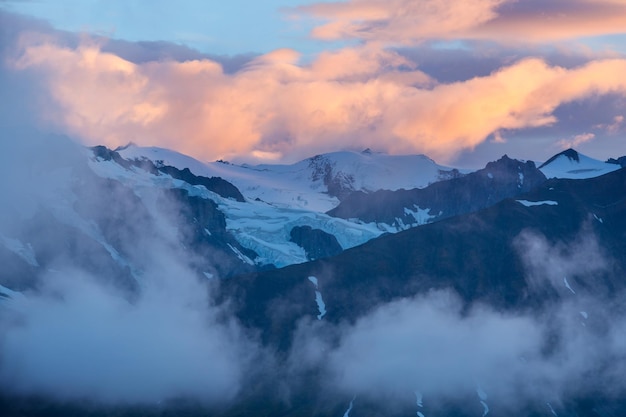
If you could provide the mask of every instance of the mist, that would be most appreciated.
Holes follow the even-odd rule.
[[[501,311],[477,302],[468,308],[452,290],[432,291],[382,304],[353,323],[330,323],[309,318],[301,319],[285,362],[237,321],[227,302],[216,306],[213,286],[194,271],[194,258],[180,242],[187,229],[174,201],[167,200],[159,190],[142,189],[139,194],[121,185],[99,193],[101,184],[85,164],[87,150],[69,138],[23,130],[18,142],[2,141],[2,192],[9,197],[2,209],[0,233],[25,243],[48,241],[57,249],[49,259],[37,258],[46,268],[17,296],[0,303],[0,386],[6,394],[19,396],[40,395],[60,401],[90,401],[114,405],[159,405],[175,399],[191,399],[212,407],[237,403],[260,374],[277,402],[289,402],[303,391],[315,390],[324,395],[388,405],[401,402],[403,407],[415,407],[414,392],[420,393],[426,406],[466,402],[480,414],[483,401],[494,411],[518,411],[530,403],[564,407],[570,399],[592,395],[597,391],[618,398],[626,389],[622,376],[626,370],[626,313],[616,301],[620,294],[610,295],[603,277],[610,272],[611,260],[587,226],[570,242],[550,242],[537,232],[525,231],[514,242],[523,263],[530,296],[540,297],[547,289],[555,294],[553,302],[535,310]],[[93,220],[112,215],[127,222],[115,235],[115,248],[65,245],[53,222],[77,229],[98,241],[105,231],[93,226]],[[302,375],[317,374],[315,386],[303,384]]]
[[[108,403],[136,403],[155,404],[174,398],[192,398],[209,403],[229,401],[239,390],[243,370],[251,358],[246,350],[244,337],[234,323],[219,323],[216,311],[207,307],[207,297],[191,297],[189,291],[146,286],[137,302],[127,302],[117,289],[104,286],[85,273],[65,271],[46,274],[42,279],[46,281],[38,291],[24,294],[24,299],[10,305],[13,311],[3,319],[3,364],[0,374],[0,382],[4,389],[14,393],[47,395],[62,400],[77,400],[90,399]]]
[[[180,243],[188,228],[180,224],[178,202],[169,200],[160,190],[146,190],[141,197],[119,183],[109,183],[95,176],[87,165],[89,151],[71,138],[41,132],[26,126],[26,118],[21,126],[14,120],[12,129],[5,129],[0,144],[0,193],[4,196],[0,214],[0,237],[19,243],[36,267],[24,264],[22,270],[29,273],[6,277],[1,284],[19,293],[11,293],[11,298],[0,298],[0,390],[7,396],[41,396],[61,401],[90,401],[112,405],[136,404],[155,405],[178,399],[190,399],[209,406],[225,405],[231,402],[243,387],[254,363],[255,370],[263,367],[264,355],[260,346],[238,323],[226,307],[214,305],[212,287],[191,266],[194,259]],[[114,221],[112,230],[100,229],[101,219]]]
[[[415,391],[429,411],[447,404],[456,404],[478,415],[483,412],[482,401],[494,412],[522,412],[530,403],[549,413],[548,402],[556,411],[575,398],[591,398],[599,393],[609,398],[621,398],[626,392],[623,376],[626,369],[626,312],[620,304],[621,294],[609,294],[602,277],[611,262],[588,227],[584,227],[573,242],[550,243],[540,234],[526,230],[515,240],[519,255],[527,267],[528,287],[539,297],[538,288],[550,288],[558,297],[536,309],[500,311],[488,305],[475,303],[469,308],[452,290],[438,290],[380,305],[354,323],[322,324],[307,319],[300,322],[290,360],[294,375],[305,369],[322,369],[321,391],[340,393],[347,402],[352,398],[373,401],[387,409],[416,407]],[[570,274],[569,289],[563,282],[564,274]]]

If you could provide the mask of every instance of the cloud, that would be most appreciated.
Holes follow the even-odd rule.
[[[440,160],[449,161],[462,150],[472,149],[499,131],[549,126],[558,121],[552,113],[562,104],[610,93],[624,94],[626,83],[620,75],[626,68],[626,61],[619,59],[596,60],[574,68],[551,66],[539,59],[523,59],[485,75],[461,81],[441,84],[422,72],[407,57],[376,44],[369,44],[322,53],[309,63],[302,64],[295,50],[279,50],[254,58],[236,73],[226,74],[219,62],[209,60],[131,62],[86,41],[77,47],[64,46],[47,38],[23,38],[21,54],[13,61],[15,70],[35,72],[45,79],[51,96],[59,105],[43,108],[44,117],[59,128],[92,144],[122,145],[130,141],[140,144],[170,147],[206,160],[269,155],[273,158],[289,156],[291,160],[341,148],[370,147],[396,153],[421,152]]]
[[[497,11],[498,17],[478,26],[469,33],[469,37],[506,41],[542,43],[608,35],[622,35],[626,33],[626,4],[621,0],[559,0],[548,2],[537,0],[520,2],[510,1],[503,4]]]
[[[352,324],[339,325],[329,332],[320,332],[314,324],[301,323],[298,343],[294,345],[291,361],[305,367],[321,369],[322,390],[341,394],[346,398],[356,397],[382,405],[386,411],[395,406],[405,410],[415,409],[415,398],[409,400],[412,392],[419,391],[429,411],[454,404],[459,407],[481,410],[479,391],[486,393],[488,405],[491,409],[515,413],[530,406],[548,412],[543,406],[550,402],[555,408],[564,407],[573,399],[583,398],[599,387],[610,387],[603,391],[604,398],[620,397],[626,388],[619,375],[626,367],[623,351],[626,319],[610,301],[582,295],[530,313],[500,312],[488,306],[476,304],[468,311],[454,294],[447,291],[438,291],[411,298],[401,299],[378,307]]]
[[[594,128],[599,129],[605,130],[609,135],[615,135],[621,131],[623,127],[624,119],[624,115],[618,115],[613,117],[612,123],[606,124],[599,124],[594,126]]]
[[[377,402],[387,410],[395,404],[403,404],[404,410],[416,409],[414,391],[421,393],[428,411],[454,404],[465,409],[481,410],[479,390],[487,394],[486,402],[493,411],[514,414],[535,407],[537,412],[549,414],[548,402],[557,410],[571,406],[573,400],[599,394],[595,390],[601,386],[603,399],[622,398],[626,387],[621,376],[626,366],[626,359],[623,353],[626,318],[620,305],[621,294],[609,295],[608,288],[615,288],[602,280],[611,270],[611,262],[591,232],[584,229],[566,243],[551,244],[540,234],[525,232],[517,240],[519,254],[526,266],[531,309],[510,309],[502,312],[480,302],[468,306],[452,291],[434,291],[380,305],[354,322],[326,325],[304,321],[300,322],[290,361],[305,369],[322,368],[323,390],[342,393],[345,397]],[[567,277],[575,295],[562,280]],[[540,298],[550,301],[542,305]]]
[[[578,234],[567,244],[560,242],[553,245],[544,237],[532,231],[527,230],[522,232],[516,239],[515,244],[517,250],[520,255],[526,269],[526,280],[529,288],[534,291],[543,292],[548,288],[554,290],[559,294],[568,296],[576,292],[576,288],[588,291],[601,289],[603,285],[602,281],[598,287],[599,278],[608,270],[610,264],[596,237],[591,233],[589,225],[585,225]]]
[[[588,109],[605,97],[616,97],[609,105],[624,95],[624,83],[617,75],[623,70],[623,61],[608,54],[582,54],[565,49],[545,51],[546,59],[526,58],[532,49],[493,50],[478,42],[468,51],[445,51],[432,46],[391,50],[376,42],[324,52],[304,59],[294,50],[279,50],[265,55],[227,58],[202,55],[188,49],[163,43],[137,43],[91,38],[55,31],[44,24],[3,12],[7,34],[0,47],[5,58],[0,80],[6,79],[7,90],[16,90],[15,100],[3,100],[7,124],[27,116],[42,127],[79,138],[86,144],[124,145],[130,141],[172,148],[204,160],[293,161],[323,152],[368,147],[393,153],[423,152],[442,162],[449,162],[506,131],[507,148],[515,147],[521,130],[556,127],[544,135],[575,136],[581,132],[597,134],[594,144],[602,144],[602,133],[591,129],[606,123],[606,109],[595,113]],[[587,117],[572,116],[563,109],[574,109]],[[498,142],[497,156],[504,151]],[[527,155],[530,159],[546,157]]]
[[[329,22],[315,28],[312,33],[314,37],[328,40],[352,38],[405,44],[435,38],[447,38],[460,35],[465,31],[496,17],[496,7],[506,0],[479,0],[470,4],[453,0],[418,1],[404,0],[353,0],[345,2],[318,3],[298,8],[300,12],[329,20]]]
[[[200,285],[182,290],[184,283],[179,286],[171,285],[174,277],[158,277],[168,284],[165,288],[150,281],[137,301],[129,302],[119,290],[105,285],[84,273],[65,269],[42,277],[42,286],[35,292],[26,292],[24,299],[12,303],[13,312],[3,312],[2,349],[3,364],[0,370],[0,385],[5,393],[46,395],[61,400],[94,400],[107,403],[155,404],[178,398],[193,398],[211,404],[227,402],[238,393],[249,352],[235,348],[244,345],[237,327],[217,322],[217,309],[207,308],[208,299],[197,294],[207,294]],[[196,290],[196,296],[189,290]]]
[[[187,230],[186,224],[177,224],[179,208],[176,202],[165,199],[158,190],[144,190],[142,203],[134,192],[121,186],[103,189],[104,180],[98,179],[88,167],[84,148],[66,137],[39,132],[30,125],[29,117],[21,117],[4,127],[0,144],[0,190],[5,202],[0,209],[0,237],[21,242],[40,266],[35,272],[10,276],[10,271],[3,271],[1,284],[22,292],[22,296],[0,301],[0,389],[5,402],[8,396],[38,396],[59,401],[90,401],[113,405],[144,404],[155,407],[160,401],[191,399],[209,406],[228,404],[250,380],[252,369],[262,370],[265,356],[260,346],[237,322],[225,307],[216,306],[211,289],[198,278],[193,268],[194,259],[181,245],[179,236]],[[111,219],[114,230],[108,234],[100,218]],[[111,204],[102,204],[102,193]],[[0,121],[12,115],[0,114]]]
[[[562,149],[575,148],[582,144],[590,141],[594,139],[596,135],[592,133],[584,133],[582,134],[576,135],[568,139],[563,139],[558,142],[558,144]]]
[[[359,39],[367,41],[379,41],[397,44],[414,44],[430,39],[481,39],[499,42],[533,42],[542,43],[603,35],[624,34],[626,25],[626,4],[619,0],[559,0],[547,2],[539,0],[533,0],[521,2],[509,0],[483,0],[470,4],[453,0],[352,0],[345,2],[316,3],[298,8],[299,12],[328,20],[312,31],[313,36],[320,39]]]

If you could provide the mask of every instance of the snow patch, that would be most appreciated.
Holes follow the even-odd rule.
[[[413,217],[416,222],[411,226],[423,225],[429,222],[430,220],[435,218],[436,216],[430,214],[430,209],[423,209],[416,205],[414,205],[414,210],[404,207],[404,213]]]
[[[515,200],[518,202],[523,205],[527,207],[543,205],[554,205],[552,206],[558,205],[558,202],[550,200],[539,201],[519,200]]]
[[[558,415],[553,408],[550,403],[546,403],[547,406],[550,412],[556,417],[558,417]]]
[[[319,314],[317,315],[317,319],[320,320],[326,315],[326,306],[321,293],[319,290],[317,278],[313,276],[309,276],[308,279],[314,286],[315,288],[315,300],[318,307]]]
[[[210,280],[214,278],[214,275],[211,273],[207,272],[203,272],[203,274],[206,278]]]
[[[593,214],[594,218],[601,223],[603,223],[603,219],[599,217],[595,214]]]
[[[355,398],[354,398],[350,401],[348,409],[345,412],[343,416],[344,417],[350,417],[350,412],[352,411],[353,407],[353,405]]]
[[[416,401],[417,406],[421,408],[423,407],[423,396],[421,392],[417,391],[415,391]]]
[[[485,401],[489,398],[488,397],[486,393],[482,388],[481,386],[477,386],[476,391],[477,394],[480,402],[483,407],[483,412],[482,417],[484,417],[488,414],[490,410],[488,405]]]
[[[30,265],[34,267],[39,267],[33,248],[30,244],[24,244],[19,240],[6,237],[0,234],[0,243],[6,248],[17,255]]]
[[[320,320],[326,315],[326,307],[322,297],[322,295],[320,291],[317,290],[315,291],[316,297],[315,299],[318,306],[319,314],[317,315],[317,319]]]
[[[15,291],[12,290],[4,286],[0,285],[0,301],[7,299],[14,299],[12,300],[20,299],[24,298],[24,296],[21,292]]]
[[[568,289],[574,294],[576,294],[576,292],[574,290],[570,285],[566,277],[565,276],[563,280],[566,287]]]
[[[250,265],[255,265],[254,261],[252,261],[249,257],[245,255],[238,249],[233,246],[229,243],[227,244],[229,248],[234,252],[241,261]]]
[[[585,320],[588,319],[588,313],[584,311],[581,311],[580,314]]]
[[[416,404],[418,408],[419,409],[423,408],[423,396],[420,391],[415,391],[416,400]],[[417,414],[417,417],[425,417],[425,416],[422,412],[418,410],[416,414]]]

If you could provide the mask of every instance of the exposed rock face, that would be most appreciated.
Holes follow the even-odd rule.
[[[305,298],[310,286],[306,277],[315,276],[324,290],[324,300],[329,309],[325,319],[330,321],[355,320],[381,303],[426,292],[432,289],[452,288],[468,305],[482,302],[500,309],[537,309],[569,294],[559,275],[557,288],[549,286],[538,291],[528,286],[524,256],[528,255],[520,244],[525,233],[539,235],[551,244],[558,245],[568,242],[575,244],[582,239],[596,239],[605,256],[611,260],[602,271],[586,276],[584,271],[573,271],[569,282],[590,292],[617,294],[626,287],[623,277],[626,272],[626,171],[621,170],[588,180],[550,180],[534,190],[519,197],[523,201],[556,203],[528,206],[514,199],[506,199],[486,209],[393,234],[386,235],[333,257],[243,277],[237,282],[228,282],[224,289],[235,286],[241,301],[239,313],[242,321],[253,327],[266,329],[265,339],[288,345],[291,332],[300,316],[318,314],[314,303],[295,306],[290,311],[291,316],[272,314],[272,306],[281,300]],[[267,283],[273,287],[268,292]]]
[[[334,164],[322,155],[318,155],[310,159],[309,166],[312,170],[311,179],[315,181],[322,179],[328,190],[328,194],[341,200],[343,199],[354,191],[354,179],[352,176],[341,171],[336,171]]]
[[[187,168],[181,170],[175,167],[159,164],[155,165],[151,160],[143,159],[127,160],[121,157],[119,153],[102,146],[96,146],[91,148],[95,156],[104,160],[112,160],[118,164],[128,169],[134,166],[140,168],[153,174],[163,173],[169,175],[173,178],[181,180],[193,185],[201,185],[208,189],[225,198],[232,198],[241,202],[245,201],[244,197],[238,189],[231,183],[219,177],[213,177],[209,178],[195,175]]]
[[[580,157],[578,153],[578,152],[573,149],[570,148],[553,156],[539,167],[540,169],[548,165],[553,162],[557,159],[562,156],[564,156],[571,160],[571,161],[580,162]]]
[[[390,191],[382,190],[371,193],[355,192],[343,200],[339,206],[328,212],[329,215],[348,219],[355,218],[367,223],[371,222],[384,223],[400,230],[422,224],[440,220],[461,214],[473,212],[490,206],[502,200],[529,191],[547,180],[532,161],[524,162],[508,158],[506,155],[499,160],[488,164],[485,168],[470,174],[435,183],[422,189]]]
[[[305,251],[309,260],[313,260],[333,256],[339,254],[343,250],[334,235],[330,234],[318,229],[314,229],[309,226],[296,226],[290,231],[291,241],[302,247]]]

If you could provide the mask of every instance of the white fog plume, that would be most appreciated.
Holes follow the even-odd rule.
[[[212,405],[225,403],[233,399],[242,388],[252,362],[259,368],[261,349],[225,309],[214,305],[210,288],[192,271],[191,258],[171,231],[184,233],[185,227],[173,222],[177,219],[176,202],[160,202],[159,212],[141,205],[139,198],[130,191],[115,190],[98,200],[96,195],[112,191],[97,188],[103,183],[87,170],[86,150],[66,138],[41,134],[29,129],[14,129],[8,139],[0,141],[0,170],[0,192],[6,202],[0,209],[1,234],[12,239],[19,237],[26,246],[35,241],[47,245],[54,247],[54,258],[37,270],[35,282],[25,282],[22,276],[9,277],[11,288],[22,290],[22,296],[0,300],[0,391],[12,395],[40,395],[61,400],[87,400],[110,404],[155,404],[178,398],[188,398]],[[115,230],[115,249],[94,221],[114,208],[120,216],[134,213],[131,230]],[[70,229],[77,237],[78,247],[63,233]],[[122,273],[129,265],[133,272],[127,276]],[[77,194],[76,187],[91,191]]]
[[[623,394],[626,387],[620,376],[626,371],[626,358],[623,353],[626,342],[626,319],[625,315],[597,318],[586,325],[581,324],[580,303],[567,302],[552,309],[543,316],[504,314],[485,306],[477,306],[466,314],[461,311],[461,301],[445,290],[410,299],[403,299],[380,307],[354,324],[341,326],[333,331],[337,340],[321,335],[314,325],[310,333],[301,328],[301,339],[292,352],[294,364],[299,361],[309,367],[321,366],[327,390],[337,390],[347,396],[357,394],[388,404],[403,398],[415,388],[435,407],[447,401],[465,401],[475,391],[477,384],[489,395],[489,407],[494,410],[516,410],[529,404],[552,403],[556,408],[572,396],[589,395],[597,386],[611,386],[610,396]],[[588,297],[583,304],[597,315],[606,308]]]
[[[576,292],[574,289],[578,279],[580,284],[588,288],[594,287],[598,288],[599,283],[593,280],[606,271],[608,266],[606,257],[596,238],[586,225],[583,228],[573,240],[567,244],[561,243],[552,244],[543,236],[535,232],[527,230],[522,232],[516,239],[515,244],[526,270],[526,281],[532,291],[542,291],[549,287],[555,290],[562,295],[566,293],[571,294]]]
[[[467,401],[479,386],[489,395],[489,407],[495,414],[502,410],[515,411],[530,404],[544,404],[548,401],[557,411],[569,399],[589,395],[600,386],[608,396],[622,396],[626,389],[622,376],[626,370],[626,316],[617,303],[595,293],[579,292],[575,297],[563,284],[563,278],[554,283],[551,279],[565,273],[578,277],[588,287],[596,288],[601,285],[593,282],[596,275],[605,271],[610,262],[589,232],[583,230],[574,243],[550,245],[543,236],[524,233],[517,242],[528,250],[521,255],[526,264],[537,266],[543,261],[543,274],[539,275],[537,269],[530,269],[534,280],[543,279],[550,285],[559,285],[560,298],[546,307],[524,312],[502,312],[478,303],[469,308],[451,291],[436,291],[391,302],[378,307],[352,324],[340,324],[330,329],[328,324],[321,326],[309,320],[300,323],[290,361],[312,369],[318,366],[322,367],[326,388],[345,394],[378,398],[382,404],[390,404],[417,390],[435,406],[450,401]],[[529,285],[545,288],[537,281],[530,281]],[[475,406],[477,415],[485,411]]]
[[[169,285],[147,285],[135,302],[128,302],[119,290],[104,285],[84,273],[65,270],[43,276],[44,285],[36,292],[27,292],[24,299],[11,304],[11,311],[3,317],[2,348],[3,365],[0,369],[0,383],[5,391],[21,394],[42,394],[65,400],[87,399],[111,403],[139,403],[154,404],[174,398],[192,398],[211,403],[229,400],[237,393],[249,353],[244,351],[245,339],[235,324],[218,323],[218,310],[207,307],[208,301],[202,288],[195,288],[199,295],[193,295],[194,288],[183,289]]]

